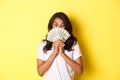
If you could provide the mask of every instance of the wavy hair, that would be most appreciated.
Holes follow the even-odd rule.
[[[65,27],[65,30],[67,30],[71,36],[70,35],[70,39],[69,37],[66,42],[63,44],[65,44],[64,49],[68,51],[71,51],[72,49],[72,47],[75,43],[76,45],[77,40],[75,36],[73,36],[72,29],[72,25],[69,19],[65,13],[61,12],[58,12],[54,14],[49,21],[48,26],[48,33],[52,28],[53,22],[55,18],[59,18],[62,19],[63,22]],[[43,50],[45,53],[49,50],[51,50],[52,46],[53,43],[47,40],[47,39],[43,40],[47,42],[45,46],[44,45]],[[47,36],[47,35],[46,34],[46,36]]]

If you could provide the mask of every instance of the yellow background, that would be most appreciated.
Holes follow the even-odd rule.
[[[82,75],[81,76],[75,75],[76,80],[120,80],[120,1],[118,0],[0,0],[0,80],[42,80],[42,77],[38,76],[36,68],[36,61],[38,46],[39,42],[43,39],[44,39],[47,32],[47,25],[50,18],[55,12],[57,12],[61,11],[66,13],[72,22],[74,35],[78,38],[79,44],[80,45],[83,56],[84,71]]]

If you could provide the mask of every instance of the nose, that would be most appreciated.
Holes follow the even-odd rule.
[[[64,26],[60,25],[55,26],[58,28],[64,28]]]
[[[61,26],[59,25],[56,27],[61,28]]]

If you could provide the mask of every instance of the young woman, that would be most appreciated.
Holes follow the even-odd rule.
[[[72,32],[72,26],[70,21],[65,13],[61,12],[58,12],[54,14],[51,18],[48,25],[48,31],[50,31],[52,29],[57,27],[58,28],[63,28],[69,32],[71,36],[70,35],[70,39],[69,37],[68,40],[64,43],[60,40],[58,40],[52,43],[52,42],[47,41],[47,39],[41,42],[38,49],[37,66],[37,70],[39,75],[42,76],[46,73],[45,78],[44,80],[73,80],[74,78],[74,71],[79,74],[82,74],[83,70],[82,59],[81,50],[80,52],[79,46],[77,42],[77,40],[74,36]]]

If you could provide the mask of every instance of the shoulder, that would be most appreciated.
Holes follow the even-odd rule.
[[[72,47],[72,49],[79,48],[79,46],[78,42],[75,42]]]
[[[39,41],[39,46],[45,46],[47,42],[45,41],[41,41],[40,43]]]

